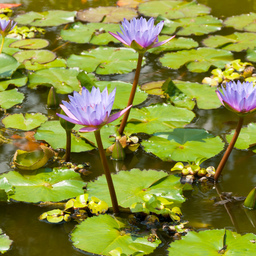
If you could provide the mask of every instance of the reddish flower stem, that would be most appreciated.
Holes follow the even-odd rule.
[[[113,208],[113,212],[115,213],[119,213],[119,209],[115,191],[114,186],[111,175],[109,169],[105,153],[102,143],[101,137],[100,134],[100,130],[96,130],[94,133],[95,135],[99,151],[101,160],[106,178],[108,185],[109,190]]]
[[[131,105],[132,105],[135,95],[140,73],[143,57],[144,54],[140,54],[140,52],[138,58],[137,66],[136,70],[133,84],[132,88],[128,102],[127,107]],[[119,134],[122,135],[128,119],[130,111],[130,109],[127,111],[126,111],[122,120],[121,124],[119,128]]]
[[[227,148],[225,153],[220,163],[219,164],[215,174],[214,177],[215,182],[217,182],[220,175],[223,169],[230,154],[235,144],[241,130],[243,124],[244,118],[245,117],[240,117],[238,124],[232,139],[228,147]]]
[[[71,144],[71,130],[66,130],[66,149],[65,158],[65,162],[69,162],[70,160]]]

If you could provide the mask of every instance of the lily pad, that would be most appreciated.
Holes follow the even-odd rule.
[[[164,161],[172,161],[170,160],[179,161],[195,161],[199,157],[204,157],[208,159],[216,155],[223,150],[224,144],[221,139],[210,134],[206,131],[202,129],[186,129],[178,128],[168,132],[160,132],[156,133],[147,141],[143,141],[142,144],[146,152],[151,153],[157,156]]]
[[[126,126],[125,131],[131,133],[138,133],[140,132],[145,133],[152,134],[158,131],[166,131],[178,127],[182,127],[190,123],[195,116],[193,112],[183,108],[179,108],[169,105],[163,104],[165,105],[157,105],[143,108],[139,109],[132,109],[130,113],[128,122]]]
[[[65,59],[58,58],[50,62],[41,64],[37,62],[26,61],[25,60],[24,65],[27,70],[31,70],[35,71],[43,69],[56,68],[65,68],[67,67]]]
[[[38,62],[36,63],[42,64],[47,63],[52,61],[56,58],[56,54],[51,51],[47,50],[26,50],[24,51],[20,51],[16,53],[13,55],[19,62],[30,61],[31,63],[32,64]]]
[[[45,69],[36,71],[35,73],[29,74],[29,82],[28,87],[34,89],[39,85],[44,85],[49,87],[54,86],[56,90],[57,93],[64,94],[72,93],[74,91],[78,91],[80,90],[79,83],[77,76],[79,72],[77,70],[73,69],[56,68],[52,68],[50,69]]]
[[[2,52],[8,54],[8,55],[12,55],[16,52],[21,50],[18,49],[12,48],[10,48],[10,44],[17,41],[19,39],[14,38],[10,38],[6,37],[4,43],[3,49]],[[0,45],[2,42],[2,36],[0,39]]]
[[[19,67],[20,63],[13,57],[7,54],[3,53],[1,53],[0,56],[0,78],[11,78],[12,75],[16,70]]]
[[[66,148],[66,133],[65,131],[60,124],[59,121],[48,121],[43,124],[38,128],[36,133],[35,135],[35,139],[39,140],[43,140],[50,144],[52,148],[56,149],[59,148]],[[77,135],[71,134],[71,152],[77,152],[88,151],[94,149],[94,147],[84,141],[81,137]]]
[[[47,11],[39,13],[40,12],[29,12],[22,15],[20,15],[14,19],[18,24],[26,25],[27,24],[31,26],[36,26],[40,27],[49,26],[57,26],[68,23],[73,22],[74,22],[74,17],[76,14],[75,10],[74,12],[58,10],[54,10],[52,11]]]
[[[131,20],[133,18],[137,16],[137,12],[134,9],[122,7],[98,7],[96,8],[90,8],[90,9],[77,12],[77,19],[82,21],[91,22],[95,22],[114,23],[118,23],[123,20],[124,16],[127,20]]]
[[[26,75],[23,74],[18,71],[17,71],[12,75],[11,79],[5,80],[1,80],[0,83],[0,91],[2,91],[6,90],[9,85],[15,85],[17,87],[21,87],[25,85],[26,85],[28,79]]]
[[[22,175],[18,172],[14,171],[10,171],[10,172],[1,176],[7,178],[10,184],[15,187],[15,194],[10,196],[12,200],[21,201],[33,203],[46,202],[46,201],[57,202],[71,198],[79,195],[83,193],[83,189],[82,188],[85,184],[78,173],[74,172],[74,169],[56,168],[53,169],[47,168],[43,169],[40,169],[32,174],[30,175]]]
[[[50,44],[49,43],[47,40],[43,39],[34,38],[32,39],[27,39],[16,41],[12,43],[11,43],[9,47],[13,48],[28,49],[41,49],[46,47]]]
[[[13,89],[11,90],[0,92],[0,107],[4,109],[8,109],[12,107],[17,104],[22,103],[24,98],[25,98],[24,94],[19,92],[18,91],[17,89]]]
[[[247,49],[246,59],[252,62],[256,62],[256,50],[254,49],[249,49],[248,51]]]
[[[158,20],[164,20],[164,26],[161,32],[163,34],[172,34],[174,33],[177,35],[183,36],[196,35],[202,35],[212,33],[217,31],[221,29],[222,25],[222,21],[219,19],[210,15],[205,15],[203,16],[196,17],[190,18],[182,18],[177,20],[173,20],[173,21],[166,18],[159,17]],[[180,29],[175,33],[175,32],[178,27]]]
[[[166,199],[176,205],[179,205],[186,200],[182,195],[182,190],[183,186],[180,182],[180,178],[173,175],[169,175],[163,171],[147,170],[149,171],[144,170],[142,171],[138,169],[133,169],[129,171],[121,171],[116,174],[112,174],[112,177],[115,188],[118,201],[119,205],[126,208],[136,203],[143,203],[148,196],[155,195]],[[105,175],[101,175],[96,181],[88,183],[87,188],[89,195],[97,197],[104,201],[109,205],[112,205],[108,190],[108,187]]]
[[[46,121],[47,121],[47,117],[44,115],[40,113],[31,113],[33,114],[26,113],[24,118],[23,114],[15,114],[6,116],[2,121],[6,128],[12,128],[27,131],[34,129],[39,126]]]
[[[149,49],[148,52],[155,54],[159,54],[161,52],[168,51],[172,51],[188,49],[194,48],[198,47],[198,43],[194,40],[192,38],[188,38],[178,37],[180,38],[175,38],[170,41],[167,43],[158,47]],[[159,42],[166,40],[170,37],[168,36],[165,35],[157,37],[159,38]]]
[[[213,66],[221,69],[225,67],[226,64],[233,60],[233,54],[229,51],[217,49],[209,48],[197,48],[199,49],[185,50],[172,53],[168,53],[164,54],[165,55],[159,59],[163,66],[170,68],[177,69],[186,64],[189,71],[199,73],[208,71],[211,66]]]
[[[10,249],[10,247],[13,241],[9,239],[9,237],[4,233],[3,232],[1,228],[0,231],[0,253],[3,254]]]
[[[249,49],[255,49],[256,45],[255,39],[256,35],[255,33],[246,33],[234,32],[236,33],[229,35],[225,36],[215,35],[217,36],[212,36],[203,40],[203,44],[208,47],[216,48],[220,48],[226,50],[238,52]]]
[[[92,50],[89,52],[84,52],[80,55],[72,55],[67,59],[67,63],[68,67],[78,67],[83,70],[89,73],[91,72],[95,72],[100,75],[115,74],[121,74],[128,73],[135,69],[137,65],[138,57],[138,53],[134,50],[130,48],[107,48],[99,47],[99,48]],[[143,61],[142,65],[145,63]]]
[[[189,2],[183,1],[179,1],[175,0],[177,1],[152,1],[140,4],[138,7],[138,12],[146,16],[152,17],[156,17],[160,15],[169,19],[178,19],[188,17],[196,17],[202,15],[209,14],[210,12],[210,8],[204,5],[199,4],[195,1]]]
[[[227,230],[207,230],[198,232],[192,231],[188,232],[188,234],[180,240],[170,244],[172,245],[168,250],[170,255],[182,255],[186,256],[195,255],[200,256],[207,255],[211,256],[226,255],[237,255],[249,256],[254,254],[256,246],[254,242],[256,238],[254,234],[249,233],[242,236],[238,233]]]
[[[101,255],[109,255],[109,252],[117,248],[121,248],[122,252],[128,255],[130,255],[136,252],[139,253],[135,255],[145,255],[150,253],[160,244],[160,240],[156,240],[155,242],[150,242],[147,240],[148,236],[143,235],[137,232],[131,232],[131,227],[127,222],[127,220],[107,215],[99,215],[101,216],[89,218],[77,225],[71,234],[71,240],[73,241],[73,245],[77,248],[84,251]]]
[[[256,23],[255,25],[256,13],[252,13],[239,15],[237,16],[233,16],[228,18],[224,21],[224,25],[228,27],[232,27],[238,30],[242,30],[250,32],[256,32]]]
[[[66,40],[77,43],[89,43],[99,45],[105,45],[109,43],[110,42],[120,43],[120,41],[116,39],[107,32],[112,31],[119,31],[120,29],[119,25],[117,24],[94,23],[83,24],[79,22],[73,24],[70,28],[65,30],[61,30],[61,37],[65,40]],[[80,35],[83,34],[83,36]]]
[[[11,194],[14,194],[14,187],[10,184],[6,178],[0,178],[0,202],[3,201],[9,201],[9,198]],[[1,241],[0,243],[0,249],[1,247]],[[0,232],[1,234],[1,229]]]

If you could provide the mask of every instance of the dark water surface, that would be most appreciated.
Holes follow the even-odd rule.
[[[69,256],[92,255],[74,249],[69,239],[69,234],[75,223],[68,223],[61,225],[47,224],[38,220],[39,215],[52,208],[13,202],[8,204],[0,204],[0,226],[14,242],[11,250],[4,255],[9,256]],[[214,205],[212,198],[218,196],[215,188],[203,186],[199,184],[194,186],[194,190],[185,192],[187,200],[182,206],[183,220],[188,220],[191,226],[198,230],[206,228],[227,228],[241,233],[256,232],[255,227],[251,224],[241,203],[229,204],[227,208],[223,205]],[[218,191],[232,192],[236,196],[246,196],[251,189],[256,186],[256,155],[250,151],[244,151],[234,149],[224,170],[224,174],[219,183]],[[88,0],[33,0],[15,1],[9,0],[5,1],[1,0],[0,3],[23,3],[16,11],[21,13],[33,10],[37,12],[51,10],[79,10],[91,7],[104,6],[114,6],[116,1]],[[204,128],[214,135],[223,135],[235,128],[238,120],[237,116],[224,108],[212,110],[195,110],[196,118],[187,127]],[[186,72],[185,68],[177,71],[161,67],[155,57],[149,55],[147,64],[142,68],[140,80],[140,84],[158,80],[163,80],[169,77],[176,79],[201,82],[203,78],[210,73],[197,74]],[[224,19],[230,16],[256,11],[256,0],[199,0],[197,1],[212,8],[212,15]],[[164,162],[140,149],[135,154],[130,156],[124,161],[127,169],[133,168],[163,170],[169,172],[174,163],[170,162]],[[22,112],[40,112],[51,115],[45,107],[47,91],[37,91],[26,88],[20,88],[26,96],[23,106]],[[72,161],[77,162],[90,162],[92,174],[84,179],[89,181],[102,174],[99,164],[99,157],[96,150],[89,153],[72,153]],[[10,170],[9,164],[16,149],[13,145],[1,145],[0,150],[0,174]],[[78,45],[70,43],[56,52],[61,56],[66,58],[72,53],[79,53],[86,49],[87,45]],[[65,42],[61,41],[53,42],[60,31],[61,27],[51,28],[45,37],[52,41],[49,49],[54,49]],[[124,75],[115,75],[101,78],[105,80],[121,80],[129,82],[133,81],[134,72]],[[224,152],[206,161],[204,166],[217,166]],[[168,242],[151,255],[165,255]],[[256,120],[256,115],[252,115],[245,118],[245,125]],[[20,113],[19,109],[14,108],[7,112],[14,113]],[[227,34],[233,30],[223,29],[220,33]],[[115,171],[113,162],[109,161],[112,171]],[[244,52],[234,56],[244,58]]]

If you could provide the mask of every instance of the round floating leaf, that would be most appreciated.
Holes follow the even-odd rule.
[[[57,93],[64,94],[71,93],[74,91],[78,91],[80,90],[79,83],[77,76],[79,72],[77,70],[73,69],[56,68],[52,68],[50,69],[45,69],[34,72],[36,73],[29,74],[29,82],[28,87],[34,89],[39,85],[45,85],[49,87],[54,86],[56,90]]]
[[[176,161],[195,161],[199,157],[211,158],[223,150],[224,144],[221,139],[210,134],[206,131],[202,129],[187,129],[177,128],[170,132],[164,132],[156,133],[147,141],[143,141],[142,144],[146,152],[152,153],[160,158],[164,161],[169,161],[173,160]]]
[[[118,6],[123,7],[121,6],[132,8],[137,8],[137,6],[141,3],[148,1],[149,0],[118,0],[117,3]],[[114,254],[112,255],[114,256]]]
[[[204,15],[204,16],[189,18],[184,18],[172,21],[172,20],[167,19],[163,19],[165,23],[163,28],[161,32],[163,34],[173,34],[176,30],[177,28],[181,28],[175,34],[177,35],[186,36],[194,34],[195,35],[202,35],[212,33],[221,29],[222,25],[222,21],[217,18],[210,15]]]
[[[133,18],[137,16],[137,12],[133,9],[122,7],[99,7],[95,8],[91,8],[87,10],[77,12],[77,19],[82,21],[93,22],[115,23],[119,23],[121,20],[122,22],[125,16],[127,20],[131,20]]]
[[[12,48],[29,49],[39,49],[47,47],[49,44],[49,42],[47,40],[43,39],[38,39],[35,38],[31,39],[27,39],[16,41],[10,44],[11,49]]]
[[[14,187],[11,185],[10,184],[6,178],[0,178],[0,202],[3,201],[9,201],[9,196],[12,194],[14,194]],[[0,232],[1,234],[1,229]],[[1,245],[1,241],[0,243]]]
[[[19,24],[23,24],[23,25],[27,24],[31,26],[36,26],[40,27],[49,26],[57,26],[68,23],[73,22],[74,22],[74,17],[77,13],[75,11],[71,12],[69,11],[55,10],[53,11],[49,11],[38,13],[40,12],[29,12],[22,15],[20,15],[14,20]]]
[[[180,240],[173,242],[168,250],[170,255],[181,255],[188,256],[193,255],[202,256],[207,255],[211,256],[226,255],[232,255],[237,256],[241,255],[246,256],[250,256],[254,254],[256,246],[254,240],[255,242],[256,236],[253,234],[246,234],[242,236],[238,233],[227,230],[207,230],[198,232],[192,231],[188,232],[188,234]]]
[[[1,53],[0,56],[0,79],[3,78],[11,78],[11,77],[14,72],[19,67],[20,63],[13,57],[4,53]]]
[[[195,1],[190,2],[180,1],[151,1],[149,2],[143,3],[138,6],[138,11],[142,14],[146,16],[152,17],[156,17],[160,15],[169,19],[178,19],[188,17],[196,17],[200,15],[204,15],[210,13],[210,8],[206,6],[199,4]]]
[[[12,107],[17,104],[22,103],[24,98],[25,97],[23,93],[18,92],[18,90],[17,89],[13,89],[11,90],[0,92],[0,107],[6,109],[8,109]]]
[[[92,50],[89,52],[83,52],[82,55],[72,55],[68,58],[67,63],[68,67],[78,67],[83,70],[90,73],[95,71],[96,73],[101,75],[112,74],[122,74],[131,72],[132,70],[136,68],[138,59],[138,53],[134,50],[130,48],[107,48],[99,47],[99,48]]]
[[[0,253],[3,254],[10,249],[10,247],[13,241],[9,239],[9,238],[6,234],[5,235],[1,229],[0,230]]]
[[[6,37],[4,43],[3,49],[2,52],[8,54],[8,55],[12,55],[16,52],[20,50],[19,49],[11,48],[10,49],[10,44],[17,41],[19,39],[10,38]],[[0,45],[2,42],[2,36],[0,39]]]
[[[147,170],[142,171],[138,169],[133,169],[130,171],[121,171],[116,174],[112,174],[112,177],[115,188],[118,201],[119,205],[123,207],[131,207],[132,204],[139,203],[144,203],[145,199],[149,196],[154,195],[167,199],[174,203],[178,204],[178,205],[185,201],[184,197],[182,195],[182,190],[183,186],[180,182],[180,178],[173,175],[167,175],[165,172],[161,171],[150,170],[146,171]],[[112,205],[108,190],[108,187],[105,175],[101,175],[96,181],[88,183],[87,188],[89,195],[97,197],[104,201],[109,205]]]
[[[126,254],[126,255],[130,255],[137,252],[142,252],[138,255],[145,255],[150,253],[160,244],[160,240],[156,240],[155,242],[150,242],[146,239],[149,237],[138,233],[131,232],[131,228],[125,219],[114,217],[107,215],[101,215],[97,217],[88,218],[78,225],[75,228],[71,234],[71,239],[75,247],[79,249],[87,252],[94,253],[100,255],[109,255],[109,252],[117,248],[121,248],[122,252]]]
[[[14,171],[1,175],[8,180],[11,185],[15,187],[15,194],[10,196],[10,198],[19,201],[29,202],[34,203],[50,201],[53,202],[57,202],[71,198],[79,195],[83,193],[83,189],[82,188],[85,184],[78,173],[77,173],[72,169],[68,169],[62,168],[60,169],[56,168],[52,169],[47,168],[43,169],[40,169],[33,174],[29,175],[22,175],[18,172]]]
[[[27,131],[31,130],[39,126],[46,121],[47,121],[47,117],[44,115],[40,113],[31,113],[33,114],[26,113],[24,118],[23,114],[15,114],[6,116],[2,121],[6,128],[12,128]]]
[[[12,75],[11,79],[5,80],[1,80],[0,83],[0,91],[2,91],[6,90],[9,85],[15,85],[17,87],[21,87],[25,85],[26,85],[28,79],[26,75],[23,74],[18,71],[17,71]]]
[[[175,38],[170,41],[167,43],[158,47],[149,49],[148,52],[155,54],[159,54],[160,52],[167,51],[173,51],[185,49],[189,49],[198,47],[198,43],[191,38],[187,38],[179,37],[180,38]],[[169,36],[165,36],[165,35],[163,36],[159,36],[159,42],[163,41],[169,38]]]
[[[79,22],[73,24],[70,28],[65,30],[61,30],[61,37],[65,40],[66,40],[77,43],[90,43],[98,45],[105,45],[111,42],[119,43],[119,41],[109,34],[108,31],[113,31],[111,32],[119,31],[120,29],[119,25],[115,24],[93,23],[83,24]]]
[[[212,36],[204,40],[203,39],[203,44],[208,47],[216,48],[220,48],[226,50],[240,52],[244,50],[250,49],[254,49],[256,47],[256,43],[255,39],[256,35],[255,33],[244,33],[234,32],[236,33],[226,36],[219,36],[221,35]]]
[[[66,61],[67,60],[58,58],[50,62],[42,64],[40,64],[37,62],[26,61],[25,60],[24,65],[27,70],[33,70],[35,71],[43,69],[56,68],[67,68]]]
[[[56,54],[50,51],[46,50],[26,50],[24,51],[20,51],[16,53],[13,55],[19,62],[30,61],[31,63],[32,64],[37,62],[38,63],[42,64],[47,63],[52,61],[56,58]]]
[[[141,88],[144,92],[145,90],[148,94],[157,95],[162,97],[166,97],[164,95],[164,91],[162,90],[162,86],[165,81],[154,81],[152,82],[151,82],[141,85]]]
[[[248,14],[244,14],[237,16],[233,16],[228,18],[224,21],[224,25],[228,27],[233,27],[238,30],[243,30],[251,32],[256,32],[256,26],[255,21],[256,17],[256,13],[250,13]]]
[[[37,130],[35,137],[38,140],[43,140],[50,144],[54,149],[61,148],[66,148],[66,133],[65,131],[60,124],[59,121],[48,121],[41,125]],[[76,136],[73,134],[71,134],[71,152],[75,152],[88,151],[94,149],[94,147],[85,142],[80,136]]]
[[[254,49],[250,49],[252,50],[247,50],[247,52],[246,59],[252,62],[256,62],[256,50]]]
[[[131,133],[136,133],[141,132],[145,133],[152,134],[158,131],[166,131],[178,127],[182,127],[187,124],[191,122],[195,115],[193,112],[183,108],[179,108],[169,105],[163,104],[165,105],[157,105],[139,109],[132,109],[130,113],[128,122],[126,126],[125,131]]]
[[[168,53],[164,54],[165,55],[159,59],[162,65],[170,68],[177,69],[186,64],[189,71],[194,72],[204,72],[208,71],[211,66],[214,66],[221,69],[228,63],[233,60],[233,54],[229,51],[217,49],[207,48],[199,48],[195,50],[194,49],[190,50],[185,50],[172,53]]]

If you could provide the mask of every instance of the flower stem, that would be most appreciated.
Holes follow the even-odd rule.
[[[143,57],[144,54],[139,53],[138,59],[137,66],[136,70],[133,84],[132,88],[128,102],[127,107],[131,105],[132,105],[135,95],[138,82],[141,68]],[[130,111],[130,109],[127,111],[126,111],[123,117],[121,124],[119,128],[119,134],[122,135],[128,119]]]
[[[66,130],[66,151],[65,158],[65,162],[69,162],[70,160],[71,144],[71,130]]]
[[[106,178],[107,180],[109,190],[113,208],[113,212],[115,213],[119,213],[119,209],[115,191],[114,186],[111,175],[109,169],[105,153],[102,143],[101,137],[100,134],[100,130],[96,130],[94,133],[95,135],[99,151],[101,160]]]
[[[2,41],[0,49],[0,55],[2,53],[3,45],[4,45],[5,37],[2,36]]]
[[[233,148],[238,137],[243,124],[244,118],[245,117],[240,117],[238,124],[232,139],[220,163],[219,164],[215,174],[214,177],[215,182],[217,182],[220,175],[223,169],[230,154]]]

